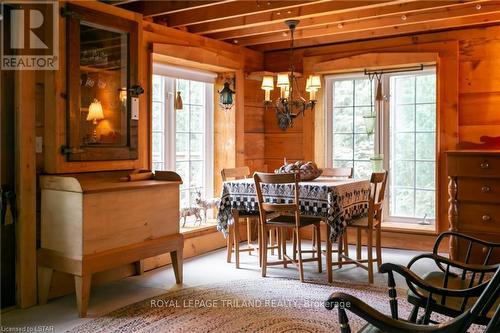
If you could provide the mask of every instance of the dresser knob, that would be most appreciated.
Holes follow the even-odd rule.
[[[482,216],[482,220],[486,222],[491,220],[491,216],[490,216],[486,214]]]
[[[486,185],[482,187],[481,190],[483,193],[486,193],[491,191],[491,188],[488,186]]]
[[[481,161],[480,167],[483,169],[488,169],[489,167],[489,163],[487,161],[483,161],[482,163]]]

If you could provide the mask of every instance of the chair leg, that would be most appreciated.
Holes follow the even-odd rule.
[[[272,248],[274,245],[274,236],[275,228],[271,228],[273,229],[269,229],[269,240],[271,248],[271,255],[274,255],[274,248]]]
[[[321,273],[322,271],[321,244],[321,240],[320,225],[319,223],[315,225],[313,229],[316,230],[316,251],[318,263],[318,273]]]
[[[349,257],[349,253],[348,240],[348,234],[347,229],[346,229],[343,235],[343,239],[344,243],[343,245],[343,249],[345,256]]]
[[[338,250],[337,248],[338,266],[340,268],[342,268],[342,264],[343,258],[342,259],[343,247],[343,235],[339,235],[337,241]]]
[[[276,228],[276,233],[277,243],[276,241],[278,255],[278,259],[281,260],[282,258],[282,249],[280,245],[281,245],[281,239],[283,235],[281,228]]]
[[[234,241],[235,254],[236,268],[239,269],[240,267],[240,246],[239,225],[239,219],[235,220],[233,229],[234,233]]]
[[[330,236],[330,227],[327,223],[326,249],[326,265],[328,281],[330,283],[332,283],[333,278],[332,277],[332,244]]]
[[[361,234],[361,230],[360,228],[356,228],[356,233],[357,237],[356,244],[356,259],[359,260],[360,260],[362,256],[361,255],[361,249],[362,241]]]
[[[248,248],[251,248],[251,240],[252,242],[251,235],[251,219],[247,217],[246,219],[247,235],[247,244]],[[253,254],[252,253],[252,251],[248,251],[249,255]]]
[[[312,251],[312,255],[313,259],[315,255],[314,249],[315,250],[317,245],[316,244],[316,229],[314,226],[312,229],[312,247],[313,253]]]
[[[374,280],[373,273],[373,250],[372,246],[373,240],[373,229],[368,227],[367,232],[367,248],[368,258],[367,256],[368,262],[367,260],[368,268],[368,279],[370,284],[373,284]]]
[[[379,274],[380,272],[380,267],[382,263],[381,241],[381,224],[379,223],[376,228],[376,249],[377,263],[377,267]]]
[[[298,256],[299,274],[301,283],[302,282],[304,282],[303,261],[302,263],[301,241],[299,232],[299,228],[295,228],[296,237],[297,237]]]
[[[268,237],[269,233],[268,229],[264,226],[262,226],[262,253],[262,265],[261,269],[262,277],[266,277],[267,263],[268,241]]]
[[[258,245],[259,263],[259,267],[262,267],[262,250],[263,246],[262,237],[262,227],[260,223],[260,220],[258,220],[257,223],[257,229]]]
[[[292,257],[293,261],[296,261],[297,245],[297,239],[295,231],[294,230],[292,237]]]
[[[282,251],[283,261],[283,267],[286,268],[287,268],[286,251],[286,236],[285,238],[286,229],[284,228],[280,228],[280,235]]]
[[[230,225],[228,227],[228,235],[226,240],[227,242],[227,263],[231,263],[231,259],[233,250],[233,235],[232,237],[233,231],[232,232],[233,227],[234,226]]]

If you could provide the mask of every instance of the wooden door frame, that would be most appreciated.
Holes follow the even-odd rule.
[[[35,71],[21,70],[15,73],[15,150],[15,165],[16,171],[15,184],[17,205],[18,209],[16,225],[16,259],[17,303],[23,309],[37,304],[36,259],[36,180],[35,125]]]

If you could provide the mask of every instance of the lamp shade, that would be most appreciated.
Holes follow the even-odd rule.
[[[279,73],[277,76],[277,86],[280,87],[285,87],[289,86],[289,78],[288,73]]]
[[[98,120],[104,119],[104,116],[102,106],[100,102],[96,99],[94,99],[94,101],[90,104],[89,109],[89,111],[86,120],[95,122]]]
[[[311,88],[311,77],[310,75],[307,79],[306,84],[306,92],[311,92],[316,89]]]
[[[310,77],[311,81],[310,84],[310,88],[313,89],[319,90],[321,87],[321,77],[318,75],[311,75]]]
[[[262,83],[261,87],[262,89],[267,91],[268,90],[270,91],[274,89],[274,80],[273,76],[264,76],[262,80]]]

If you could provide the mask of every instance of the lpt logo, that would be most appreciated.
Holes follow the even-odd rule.
[[[38,1],[5,0],[1,2],[1,53],[0,66],[2,70],[58,70],[59,49],[58,20],[58,5],[57,1],[42,0]]]

